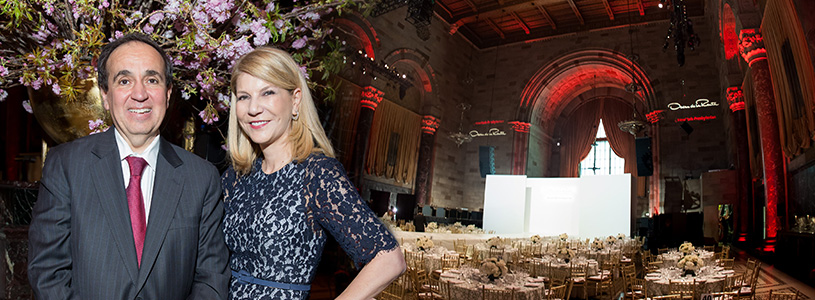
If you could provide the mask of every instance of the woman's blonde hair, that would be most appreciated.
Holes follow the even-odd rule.
[[[304,75],[299,66],[286,51],[270,47],[260,47],[240,58],[233,67],[231,79],[231,101],[229,117],[227,144],[229,156],[234,169],[239,174],[245,174],[251,171],[253,163],[261,154],[260,148],[250,140],[238,123],[236,111],[236,84],[238,75],[244,73],[265,81],[273,85],[291,92],[300,87],[301,97],[297,120],[292,120],[289,140],[293,159],[301,162],[313,153],[322,153],[330,157],[334,157],[334,151],[319,121],[318,114]]]

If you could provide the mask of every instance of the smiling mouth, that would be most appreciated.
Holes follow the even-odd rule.
[[[128,111],[132,113],[143,114],[149,113],[153,110],[148,108],[144,108],[142,109],[129,109]]]
[[[269,123],[269,121],[254,121],[249,123],[251,127],[257,129],[262,127]]]

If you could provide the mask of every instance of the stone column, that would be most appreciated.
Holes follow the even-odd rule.
[[[430,199],[432,183],[432,175],[434,155],[434,149],[436,137],[435,132],[439,128],[440,120],[432,115],[424,115],[422,121],[422,134],[420,144],[417,166],[417,171],[415,187],[416,203],[421,206],[431,203]]]
[[[526,174],[526,169],[528,149],[529,149],[528,143],[530,128],[530,123],[521,121],[511,121],[512,129],[515,131],[513,142],[513,154],[512,175],[522,175]]]
[[[382,101],[384,93],[372,86],[367,86],[362,89],[361,96],[361,104],[357,127],[353,153],[352,167],[349,173],[349,177],[358,188],[362,182],[362,175],[364,172],[364,165],[368,146],[371,127],[376,107]]]
[[[778,229],[778,207],[785,207],[786,199],[785,164],[781,150],[776,105],[773,92],[772,80],[762,36],[759,29],[742,29],[739,36],[739,51],[743,58],[748,64],[751,70],[753,86],[752,94],[755,100],[762,153],[766,212],[766,235],[768,239],[775,239]],[[760,221],[760,214],[756,213],[756,219]]]
[[[650,131],[652,140],[651,139],[652,165],[653,167],[649,190],[649,212],[651,217],[655,217],[663,212],[662,208],[664,205],[661,201],[661,191],[660,187],[661,181],[661,174],[659,148],[659,122],[665,119],[665,110],[655,110],[646,114],[646,118],[651,125]]]
[[[735,216],[735,236],[740,239],[745,238],[751,227],[753,211],[752,185],[748,141],[746,123],[745,106],[743,92],[740,87],[731,87],[726,89],[726,95],[731,112],[732,126],[736,144],[734,148],[736,155],[738,178],[738,199],[734,206],[733,216]]]

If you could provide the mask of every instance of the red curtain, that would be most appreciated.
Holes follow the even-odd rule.
[[[623,102],[614,100],[605,100],[601,117],[603,119],[604,129],[611,148],[614,153],[625,160],[624,173],[630,173],[636,177],[636,158],[635,139],[630,133],[620,130],[617,124],[622,121],[633,119],[633,110],[631,106]]]
[[[562,132],[560,154],[561,152],[561,177],[578,177],[579,173],[579,164],[589,153],[596,136],[604,101],[594,101],[584,105],[575,110],[569,117]]]

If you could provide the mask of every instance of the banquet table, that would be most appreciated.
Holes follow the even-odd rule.
[[[724,291],[727,277],[735,275],[733,270],[727,270],[717,266],[706,266],[699,269],[695,275],[684,276],[684,270],[673,267],[661,268],[656,272],[647,274],[645,278],[647,282],[647,292],[649,296],[662,295],[666,295],[671,294],[670,282],[673,281],[689,282],[693,281],[695,288],[695,299],[699,299],[702,294]]]
[[[442,261],[444,254],[448,254],[458,256],[458,254],[456,251],[450,250],[445,247],[441,246],[437,246],[423,252],[422,261],[425,271],[429,274],[436,270],[442,269]],[[405,252],[418,253],[422,251],[416,248],[415,244],[411,243],[407,243],[401,246]]]
[[[663,261],[663,267],[672,267],[676,266],[678,261],[685,255],[677,251],[671,251],[666,253],[659,255],[661,261]],[[714,253],[710,251],[696,249],[693,253],[700,257],[706,266],[713,266],[717,265],[715,259]]]
[[[554,256],[550,255],[546,255],[541,258],[534,258],[533,261],[540,264],[543,268],[540,272],[543,274],[553,274],[554,269],[560,270],[566,272],[567,275],[571,265],[570,263],[566,263],[563,259],[559,259]],[[593,259],[588,259],[585,257],[576,257],[570,261],[571,263],[582,264],[587,264],[588,268],[587,272],[589,276],[593,276],[599,274],[599,266],[597,261]]]
[[[449,270],[441,274],[440,280],[450,284],[450,294],[452,300],[469,300],[482,298],[482,287],[496,289],[511,289],[515,290],[515,299],[522,300],[539,300],[544,294],[544,288],[543,278],[533,278],[523,272],[515,272],[510,274],[506,274],[498,279],[491,281],[477,269],[466,267]]]

